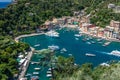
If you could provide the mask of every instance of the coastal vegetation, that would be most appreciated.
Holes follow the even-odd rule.
[[[29,50],[29,45],[24,43],[17,43],[10,38],[6,37],[0,36],[0,80],[8,80],[12,78],[13,78],[14,75],[12,74],[17,74],[18,72],[18,63],[16,59],[17,59],[18,53],[24,53],[24,52]]]
[[[67,58],[60,56],[59,55],[58,60],[56,65],[57,65],[55,69],[54,68],[54,72],[55,80],[119,80],[120,78],[119,74],[120,68],[120,63],[112,63],[108,66],[103,65],[99,65],[98,67],[93,68],[93,65],[89,63],[84,64],[80,66],[81,65],[73,64],[74,62],[74,58],[72,57]]]
[[[31,33],[35,32],[37,28],[38,28],[47,20],[52,20],[52,18],[56,17],[68,16],[72,16],[74,11],[79,11],[85,9],[86,14],[91,14],[91,16],[90,18],[92,23],[93,23],[99,26],[103,27],[109,23],[111,19],[118,20],[120,20],[119,13],[115,13],[111,10],[107,8],[107,7],[109,3],[114,3],[116,4],[120,1],[118,0],[88,0],[68,0],[36,0],[38,1],[30,0],[17,0],[17,2],[16,4],[12,4],[8,7],[4,9],[0,9],[0,34],[5,35],[9,35],[7,34],[14,36],[27,33]],[[102,10],[101,8],[102,6]]]
[[[15,37],[22,34],[27,34],[36,32],[36,29],[39,29],[42,24],[47,20],[52,20],[52,18],[56,17],[56,18],[64,16],[73,16],[73,12],[75,11],[79,11],[84,9],[86,13],[84,14],[91,14],[90,18],[91,22],[92,23],[97,25],[101,27],[104,27],[109,24],[110,20],[112,20],[112,19],[120,21],[120,13],[114,13],[114,11],[110,9],[106,8],[109,3],[113,3],[117,5],[120,5],[119,0],[17,0],[17,2],[16,4],[12,4],[8,7],[4,9],[0,9],[0,56],[0,80],[8,80],[12,78],[13,78],[14,74],[18,73],[18,63],[16,59],[18,55],[18,53],[22,52],[23,53],[28,50],[29,50],[29,45],[24,43],[18,42],[20,43],[16,43],[13,39]],[[74,65],[74,59],[75,58],[71,57],[67,59],[62,57],[58,57],[58,61],[56,70],[55,70],[56,80],[103,80],[117,80],[120,78],[119,75],[119,70],[120,65],[118,63],[110,66],[111,67],[106,67],[100,66],[94,69],[92,69],[92,65],[90,64],[85,64],[82,66]],[[59,74],[63,73],[62,74],[62,75]]]

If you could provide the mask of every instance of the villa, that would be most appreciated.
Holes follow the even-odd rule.
[[[104,28],[98,28],[97,35],[99,37],[103,37],[104,35]]]
[[[114,4],[108,4],[108,9],[113,9],[115,13],[120,13],[120,6],[118,6]]]

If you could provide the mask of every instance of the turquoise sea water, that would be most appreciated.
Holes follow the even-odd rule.
[[[44,49],[44,48],[48,48],[48,46],[52,45],[56,45],[60,47],[60,49],[65,48],[66,48],[67,52],[65,53],[57,53],[57,55],[68,56],[70,55],[68,54],[72,54],[75,58],[75,63],[80,64],[80,65],[86,63],[93,63],[94,66],[96,66],[100,64],[100,63],[107,62],[113,60],[120,60],[120,57],[111,55],[109,55],[110,52],[114,50],[120,50],[120,43],[116,42],[111,42],[111,44],[107,46],[101,46],[106,42],[108,42],[104,40],[98,41],[98,39],[94,38],[91,39],[86,41],[82,40],[88,37],[90,36],[84,35],[80,37],[79,36],[79,40],[75,38],[77,37],[73,36],[79,32],[75,30],[61,29],[63,30],[58,30],[59,34],[60,32],[60,37],[58,38],[53,38],[43,35],[34,36],[30,37],[23,38],[20,40],[29,44],[37,50]],[[46,74],[47,68],[42,68],[42,69],[39,75],[40,76],[40,80],[49,80],[46,78]],[[42,67],[38,65],[33,65],[31,63],[28,69],[27,73],[32,73],[34,71],[34,67]],[[38,54],[34,54],[32,58],[32,61],[37,61],[39,60],[39,56],[36,55]],[[84,55],[87,53],[91,53],[97,55],[94,57],[89,57]],[[96,43],[92,44],[88,44],[88,42],[92,42],[93,41]],[[36,44],[40,44],[40,46],[36,47],[35,46]]]

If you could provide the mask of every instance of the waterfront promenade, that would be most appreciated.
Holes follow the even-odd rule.
[[[29,51],[27,56],[25,57],[28,59],[25,59],[29,61],[27,62],[26,66],[23,66],[23,65],[20,67],[21,69],[20,73],[18,75],[18,80],[21,80],[19,79],[24,78],[26,72],[28,67],[29,67],[29,64],[32,57],[33,53],[35,49],[32,47],[30,47],[31,51]],[[35,33],[27,35],[22,35],[15,38],[14,40],[17,42],[19,42],[19,39],[23,37],[33,36],[43,34],[41,33]]]
[[[18,76],[18,80],[21,80],[19,79],[24,78],[26,72],[28,67],[29,67],[29,64],[33,54],[34,50],[35,49],[31,47],[31,51],[27,53],[29,54],[26,56],[28,61],[27,65],[25,66],[22,65],[21,68],[22,66],[22,71],[20,72]]]

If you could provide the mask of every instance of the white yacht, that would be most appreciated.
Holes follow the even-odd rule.
[[[36,75],[40,73],[38,72],[33,72],[33,74],[37,74]]]
[[[97,56],[95,54],[87,53],[84,55],[92,57]]]
[[[48,48],[54,51],[55,50],[59,50],[59,46],[53,45],[49,46],[48,47]]]
[[[116,50],[115,50],[110,53],[113,55],[120,56],[120,51]]]
[[[47,74],[47,77],[52,77],[52,74]]]
[[[92,44],[90,42],[86,42],[88,44]]]
[[[36,70],[40,70],[42,68],[33,68]]]
[[[62,47],[61,52],[67,52],[67,51],[64,47],[63,49]]]
[[[104,66],[105,66],[109,67],[110,65],[106,63],[102,63],[99,65]]]
[[[77,40],[79,40],[79,38],[74,38]]]
[[[36,45],[33,46],[36,47],[40,46],[40,44],[36,44]]]
[[[76,37],[80,37],[82,35],[78,34],[73,35]]]
[[[59,33],[52,30],[48,32],[44,35],[46,35],[52,37],[59,37]]]
[[[106,46],[110,44],[112,42],[107,42],[102,45],[105,46]]]

